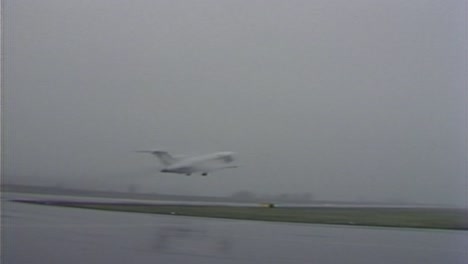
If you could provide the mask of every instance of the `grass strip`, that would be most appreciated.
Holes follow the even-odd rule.
[[[273,208],[255,207],[217,206],[181,205],[166,205],[119,203],[71,202],[63,201],[20,201],[30,203],[79,208],[142,213],[177,215],[188,216],[235,219],[269,221],[303,223],[351,225],[411,228],[452,229],[457,230],[468,230],[468,210],[458,209],[428,208],[379,208],[313,207],[277,207]]]

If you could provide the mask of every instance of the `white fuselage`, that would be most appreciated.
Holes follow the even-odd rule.
[[[193,173],[202,173],[202,175],[206,175],[207,173],[212,171],[236,167],[227,165],[227,164],[232,162],[235,159],[233,158],[234,152],[218,152],[214,153],[205,155],[192,157],[176,161],[176,162],[169,165],[160,171],[166,173],[173,173],[184,174],[189,175]]]

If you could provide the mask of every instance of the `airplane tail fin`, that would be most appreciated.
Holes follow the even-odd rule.
[[[149,153],[157,157],[164,166],[168,166],[176,162],[178,160],[175,158],[166,151],[158,150],[139,150],[135,152],[144,153]]]

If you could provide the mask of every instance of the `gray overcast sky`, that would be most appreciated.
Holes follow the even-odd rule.
[[[218,195],[227,195],[238,190],[249,190],[260,194],[310,192],[320,199],[339,199],[398,200],[468,206],[467,143],[467,2],[460,0],[408,0],[224,1],[119,1],[5,0],[3,6],[3,175],[5,182],[37,184],[64,184],[69,187],[123,188],[132,183],[139,185],[142,191]],[[148,175],[148,169],[156,164],[155,158],[132,152],[136,149],[161,147],[179,154],[201,154],[213,151],[234,151],[239,153],[240,168],[216,173],[208,177],[188,177],[155,173]]]

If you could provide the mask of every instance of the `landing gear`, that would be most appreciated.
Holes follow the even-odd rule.
[[[187,173],[186,176],[191,176],[191,174],[189,173]]]
[[[205,176],[209,175],[207,174],[209,173],[203,173],[200,175]]]

